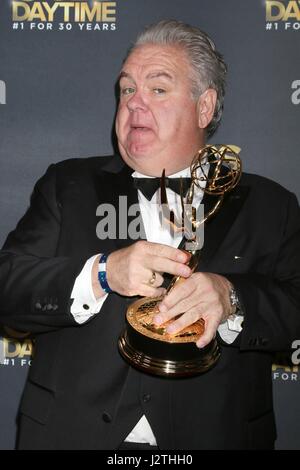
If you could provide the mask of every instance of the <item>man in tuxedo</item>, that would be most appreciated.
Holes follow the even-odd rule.
[[[295,196],[277,184],[259,176],[243,174],[239,185],[227,196],[219,213],[206,224],[204,246],[198,268],[193,273],[187,265],[188,255],[177,248],[182,235],[173,236],[160,225],[157,204],[160,190],[143,185],[144,178],[160,177],[163,169],[170,178],[190,176],[190,165],[194,156],[216,129],[222,115],[226,69],[223,59],[208,36],[196,28],[176,21],[163,21],[143,31],[123,63],[119,78],[120,97],[116,123],[116,130],[121,158],[117,156],[67,160],[51,166],[35,187],[29,208],[15,230],[9,235],[1,253],[0,275],[1,291],[1,323],[16,329],[31,332],[35,338],[35,356],[21,402],[19,449],[250,449],[273,448],[276,435],[272,399],[271,365],[273,352],[290,349],[292,341],[300,336],[300,228],[299,209]],[[197,343],[197,348],[204,348],[216,334],[221,350],[220,360],[209,372],[190,378],[167,379],[140,372],[128,365],[119,355],[117,343],[125,324],[125,311],[135,296],[157,296],[163,294],[164,273],[186,277],[185,282],[178,285],[162,300],[155,321],[158,326],[171,319],[169,332],[174,334],[200,318],[205,320],[206,331]],[[135,240],[119,236],[119,226],[107,238],[99,236],[99,207],[107,203],[114,206],[119,221],[119,196],[126,196],[128,206],[138,202],[147,240]],[[170,205],[175,211],[181,200],[170,184],[167,190]],[[200,187],[192,204],[199,205],[204,197]]]

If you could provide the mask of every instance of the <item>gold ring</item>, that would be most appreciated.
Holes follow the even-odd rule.
[[[153,270],[152,275],[148,282],[151,286],[152,285],[155,283],[156,279],[156,274]]]

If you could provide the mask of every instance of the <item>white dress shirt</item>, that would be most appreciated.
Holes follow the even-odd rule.
[[[92,268],[95,258],[99,255],[95,255],[87,260],[82,270],[76,279],[74,285],[71,295],[73,302],[71,308],[71,312],[77,322],[81,324],[85,322],[92,316],[99,313],[109,293],[97,300],[94,295],[92,287]],[[160,189],[158,189],[150,201],[138,190],[138,195],[139,203],[147,241],[164,244],[171,246],[177,247],[183,238],[181,233],[174,234],[160,222],[159,214],[160,200]],[[149,423],[144,414],[132,431],[131,430],[125,441],[143,443],[148,443],[151,445],[156,445],[156,440]],[[229,344],[233,342],[242,329],[241,324],[242,317],[238,315],[232,315],[230,319],[219,325],[218,331],[224,341]],[[173,210],[178,217],[180,217],[181,207],[181,200],[178,194],[167,188],[166,191],[170,210]],[[201,203],[203,196],[203,190],[199,189],[194,193],[193,206],[197,208]],[[170,176],[173,177],[190,177],[190,167]],[[137,172],[133,172],[132,177],[147,177],[147,176]],[[205,180],[202,184],[203,189],[205,186]]]

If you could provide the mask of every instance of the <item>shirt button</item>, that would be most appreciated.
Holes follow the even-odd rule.
[[[83,307],[86,311],[87,310],[90,308],[89,305],[85,304],[84,303]]]
[[[109,413],[105,412],[102,414],[102,418],[104,422],[109,423],[112,421],[112,417]]]
[[[151,399],[151,395],[149,394],[144,394],[142,398],[142,399],[144,403],[148,403]]]

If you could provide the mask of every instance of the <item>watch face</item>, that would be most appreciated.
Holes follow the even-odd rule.
[[[236,312],[238,311],[237,315],[243,315],[243,311],[241,310],[241,306],[237,293],[234,288],[231,288],[230,293],[230,299],[231,305],[232,307],[236,307]]]
[[[236,292],[232,287],[230,293],[230,297],[231,305],[234,306],[235,306],[239,304],[239,300]]]

